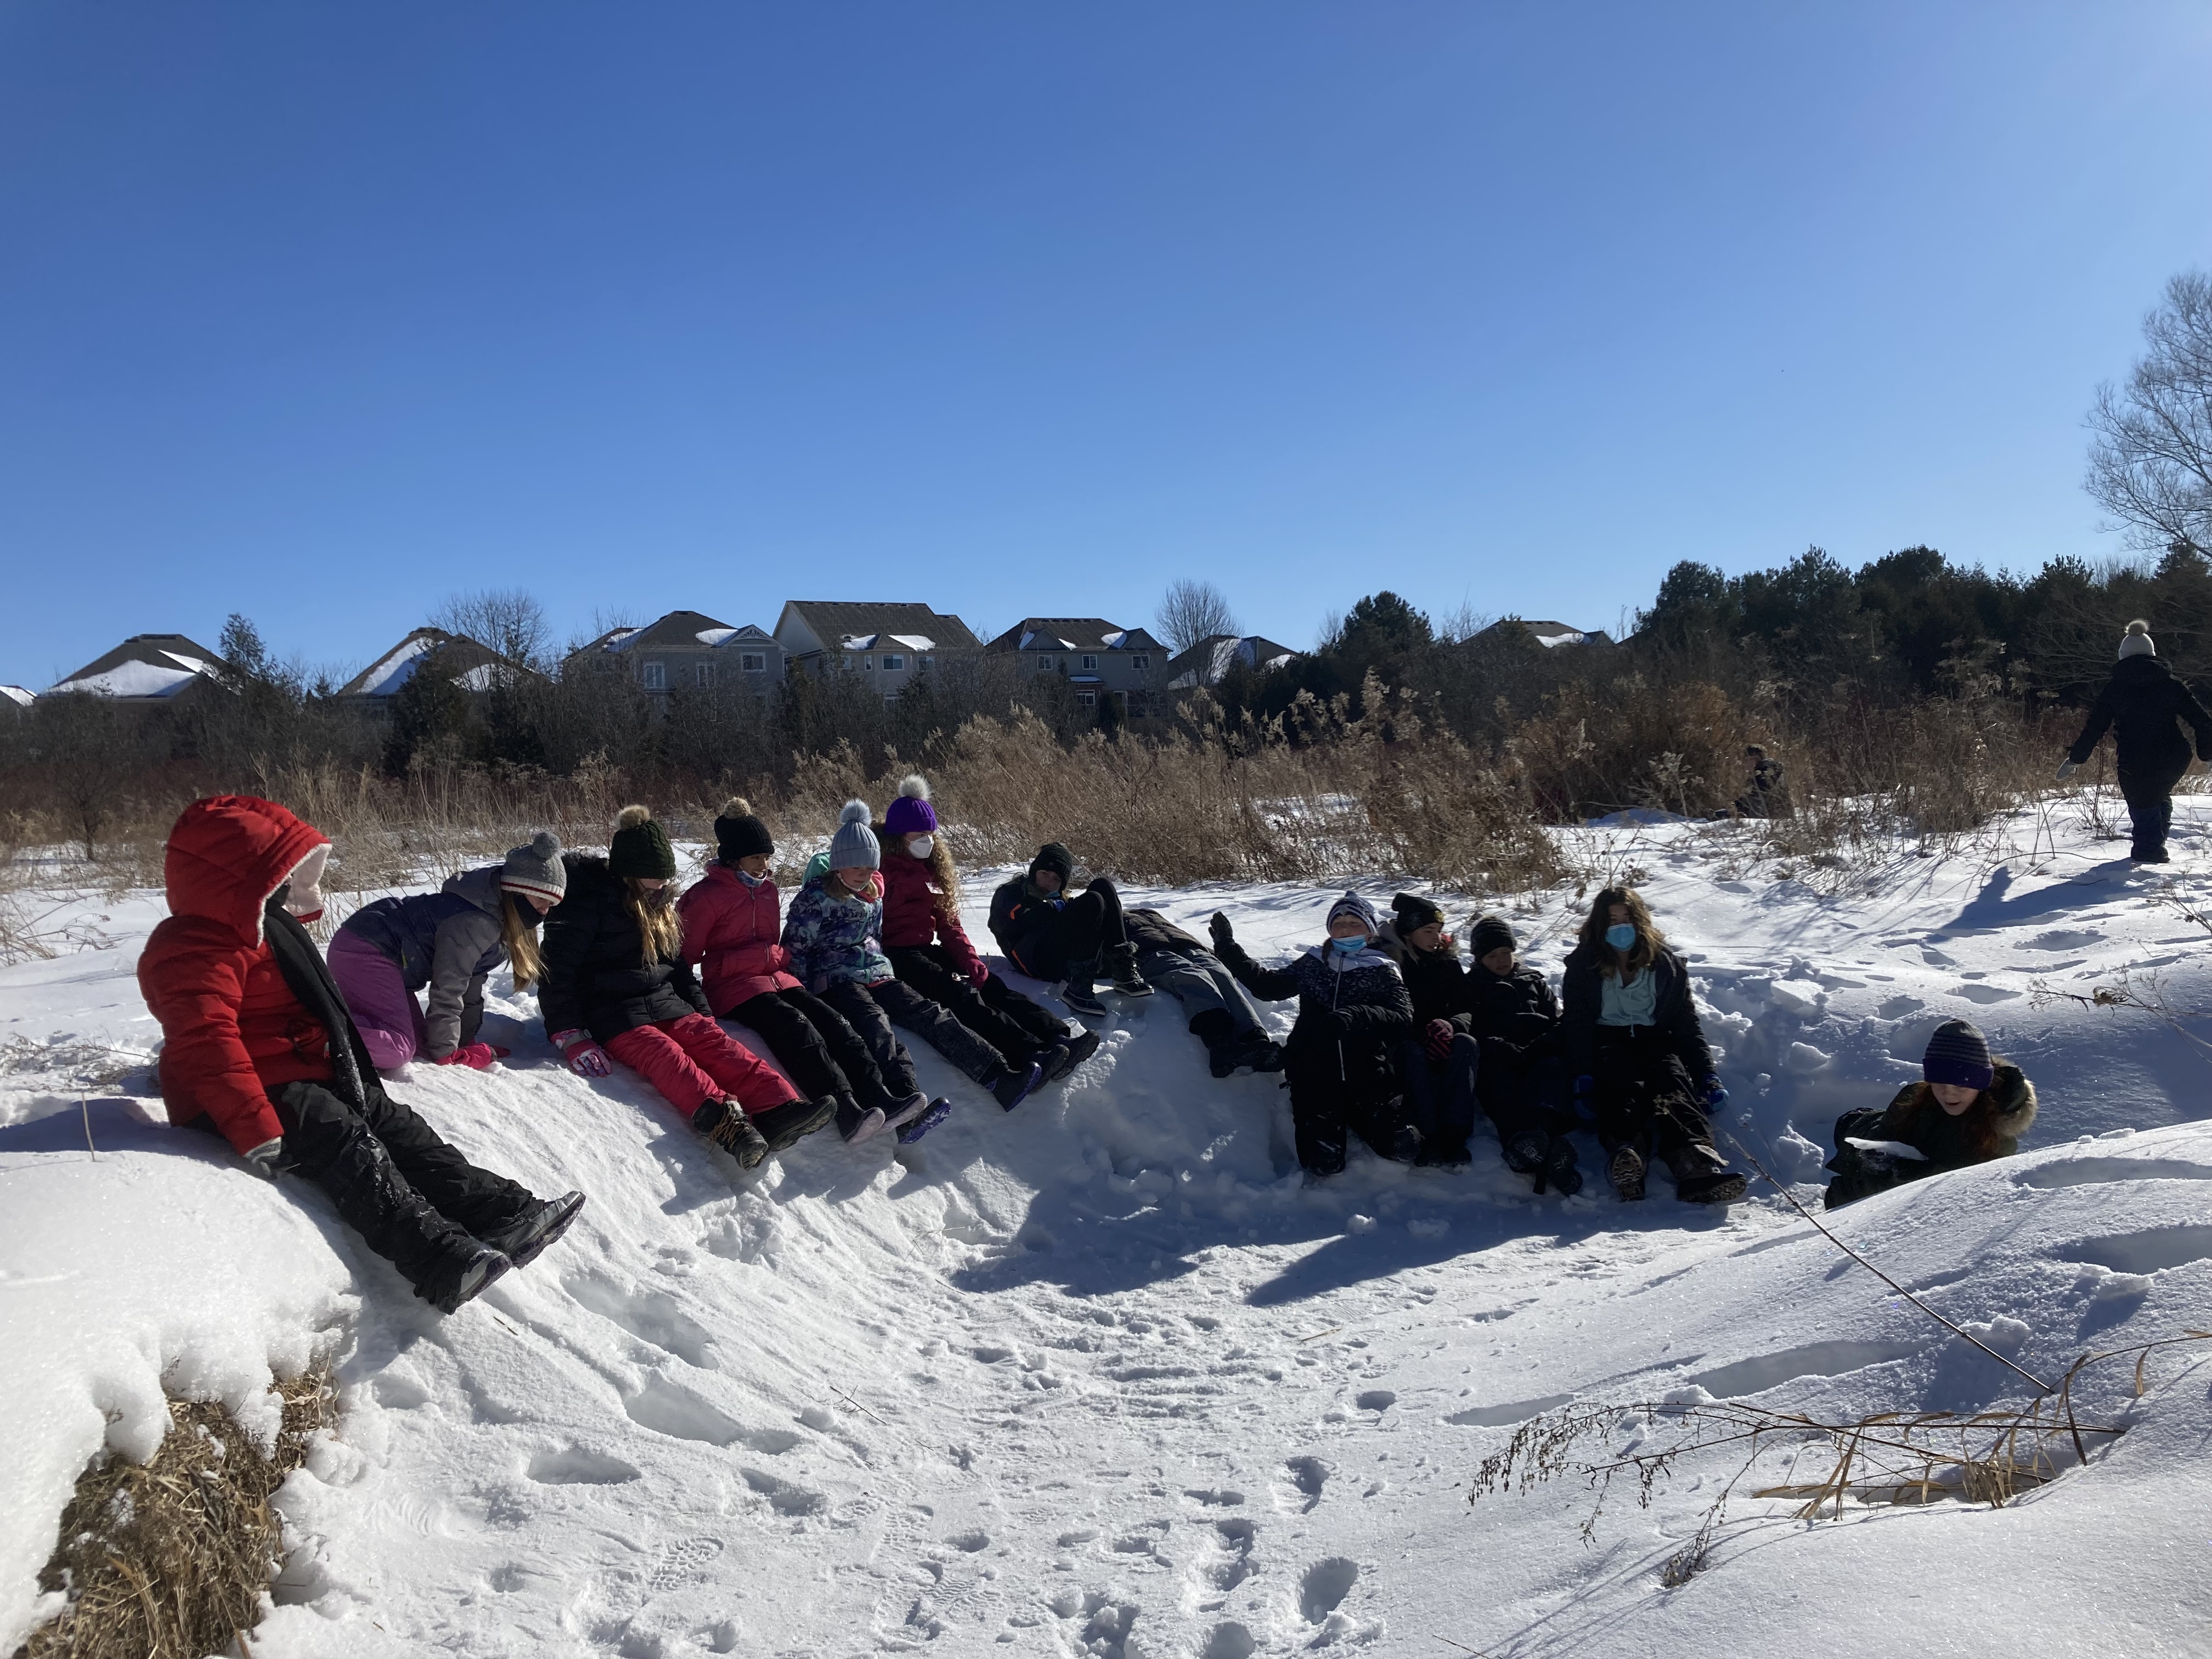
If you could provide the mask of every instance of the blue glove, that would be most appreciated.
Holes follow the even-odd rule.
[[[1701,1084],[1701,1099],[1708,1111],[1716,1111],[1729,1101],[1729,1092],[1720,1083],[1717,1076],[1708,1076]]]

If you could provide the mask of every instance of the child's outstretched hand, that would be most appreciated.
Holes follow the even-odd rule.
[[[1217,947],[1224,946],[1235,941],[1231,922],[1224,912],[1217,910],[1211,918],[1208,925],[1210,936]]]

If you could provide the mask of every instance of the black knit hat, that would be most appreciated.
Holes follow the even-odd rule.
[[[623,808],[617,818],[617,828],[611,841],[609,868],[617,878],[673,879],[678,872],[673,851],[663,829],[652,819],[649,810],[640,805]]]
[[[720,859],[724,864],[734,866],[744,857],[756,855],[772,856],[775,850],[773,839],[762,820],[753,813],[749,802],[743,798],[732,797],[724,804],[714,823]]]
[[[1039,870],[1049,870],[1058,874],[1063,889],[1072,881],[1074,866],[1073,854],[1065,845],[1055,842],[1042,844],[1029,868],[1032,878]]]
[[[1474,922],[1471,935],[1471,951],[1477,959],[1498,948],[1517,949],[1517,941],[1510,926],[1504,918],[1492,915],[1481,917]]]
[[[1994,1061],[1985,1037],[1974,1025],[1965,1020],[1951,1020],[1939,1026],[1930,1037],[1923,1055],[1923,1076],[1929,1083],[1962,1086],[1981,1091],[1990,1088],[1994,1079]]]
[[[1445,920],[1443,909],[1431,900],[1414,894],[1401,892],[1393,897],[1391,905],[1399,935],[1402,937],[1427,925],[1442,922]]]

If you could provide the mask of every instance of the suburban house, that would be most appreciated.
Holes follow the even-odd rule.
[[[1147,714],[1152,695],[1164,687],[1167,678],[1167,653],[1146,630],[1122,629],[1103,618],[1031,617],[1024,619],[982,647],[989,653],[1017,655],[1038,673],[1058,673],[1067,678],[1079,707],[1096,708],[1102,696],[1112,698],[1127,714]]]
[[[34,701],[34,694],[26,688],[9,684],[0,684],[0,718],[18,714],[27,709]]]
[[[143,634],[134,635],[47,690],[45,696],[83,691],[131,706],[174,706],[183,700],[201,697],[222,684],[228,665],[215,653],[181,634]]]
[[[1466,644],[1498,635],[1501,630],[1511,628],[1523,629],[1540,645],[1548,649],[1565,646],[1609,646],[1615,642],[1602,630],[1583,630],[1557,621],[1525,619],[1508,617],[1471,635]]]
[[[1208,635],[1172,659],[1167,666],[1167,684],[1169,690],[1187,690],[1218,685],[1233,667],[1241,665],[1248,670],[1264,672],[1285,663],[1300,653],[1261,636]]]
[[[851,603],[835,601],[789,601],[783,606],[774,635],[794,667],[822,674],[849,672],[863,676],[888,699],[894,698],[918,676],[933,669],[940,655],[978,653],[981,643],[959,617],[939,613],[921,603]]]
[[[625,672],[641,689],[659,699],[680,688],[740,687],[764,698],[784,679],[787,655],[777,639],[755,625],[731,626],[697,611],[677,610],[647,626],[612,629],[570,655],[568,666]]]
[[[439,653],[440,665],[454,684],[471,692],[485,692],[502,684],[512,684],[523,677],[538,678],[533,672],[507,659],[472,638],[426,625],[414,629],[371,665],[339,689],[337,696],[351,701],[378,718],[388,716],[392,701],[433,652]]]

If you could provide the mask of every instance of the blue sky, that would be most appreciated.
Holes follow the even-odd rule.
[[[1325,612],[1386,586],[1424,605],[1611,625],[1685,556],[1742,570],[1820,544],[1852,563],[1920,541],[1994,568],[2121,551],[2079,487],[2093,388],[2125,369],[2162,282],[2212,256],[2212,13],[2201,5],[890,4],[100,4],[0,0],[0,556],[16,623],[0,634],[0,679],[43,685],[131,631],[177,629],[210,644],[231,610],[253,616],[279,653],[357,665],[457,590],[526,586],[566,633],[680,606],[770,626],[786,598],[923,599],[990,632],[1027,613],[1146,620],[1176,575],[1217,580],[1248,628],[1304,645]]]

